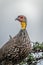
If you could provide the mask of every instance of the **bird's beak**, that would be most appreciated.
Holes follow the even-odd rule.
[[[18,18],[14,19],[17,20],[18,20]]]

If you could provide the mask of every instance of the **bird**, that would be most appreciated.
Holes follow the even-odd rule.
[[[31,51],[31,45],[30,38],[26,29],[27,25],[27,20],[26,16],[22,15],[18,15],[20,16],[16,16],[18,17],[14,20],[20,22],[21,28],[17,35],[16,34],[13,38],[10,34],[9,36],[10,38],[0,49],[0,65],[12,65],[19,64],[22,60],[26,58]]]

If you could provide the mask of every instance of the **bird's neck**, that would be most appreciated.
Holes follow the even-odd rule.
[[[22,35],[22,38],[26,35],[28,34],[26,29],[22,29],[20,30],[18,35],[21,37]]]
[[[21,28],[22,30],[26,29],[27,24],[25,23],[27,22],[23,21],[21,23]]]

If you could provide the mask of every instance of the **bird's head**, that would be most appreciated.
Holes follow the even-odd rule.
[[[21,24],[21,26],[22,30],[26,29],[27,23],[26,17],[24,15],[20,15],[14,20],[18,20]]]

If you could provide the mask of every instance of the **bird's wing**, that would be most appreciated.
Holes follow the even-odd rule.
[[[5,53],[7,54],[9,52],[10,48],[12,49],[14,45],[15,48],[16,44],[15,45],[16,41],[16,36],[13,40],[13,38],[9,40],[9,41],[4,44],[0,50],[0,58],[2,58]]]

